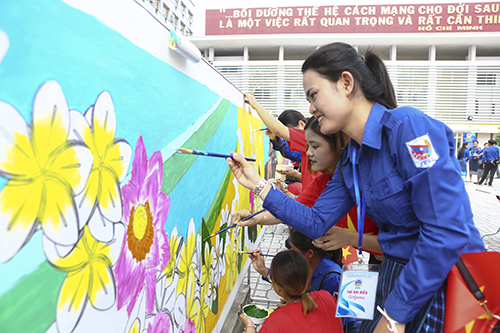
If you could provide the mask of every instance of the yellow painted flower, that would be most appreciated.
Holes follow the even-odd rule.
[[[45,236],[55,243],[72,247],[78,240],[78,218],[73,196],[83,191],[91,169],[93,158],[89,149],[82,144],[68,141],[70,122],[68,106],[58,82],[52,81],[42,85],[36,94],[33,106],[31,127],[27,125],[20,113],[12,106],[0,101],[0,176],[7,178],[8,182],[0,193],[0,262],[7,262],[26,244],[40,224]]]
[[[177,270],[179,275],[179,281],[177,285],[176,291],[177,295],[181,293],[186,294],[188,286],[189,280],[189,275],[192,270],[194,274],[194,255],[196,243],[196,236],[194,222],[191,218],[189,225],[185,244],[183,246],[181,257]]]
[[[204,260],[205,264],[201,268],[201,289],[202,299],[208,298],[207,299],[208,304],[212,298],[210,284],[212,276],[212,272],[214,261],[213,249],[208,245],[208,241],[205,244],[204,256]]]
[[[235,236],[232,232],[228,241],[225,255],[226,257],[226,262],[227,266],[226,271],[227,272],[226,277],[227,292],[229,293],[232,289],[236,281],[238,276],[237,259],[237,254],[235,250]]]
[[[77,203],[80,225],[80,229],[88,223],[92,235],[101,241],[106,242],[112,238],[111,229],[111,224],[118,222],[122,219],[123,212],[122,207],[122,199],[120,191],[120,182],[124,180],[131,160],[132,150],[129,144],[122,139],[115,139],[116,123],[116,116],[112,99],[108,92],[104,91],[98,97],[94,105],[89,108],[84,115],[76,111],[71,111],[71,125],[70,138],[84,143],[91,150],[94,160],[91,172],[84,191],[74,199]]]
[[[188,318],[191,318],[195,324],[196,329],[196,333],[205,333],[206,328],[204,310],[200,301],[200,297],[199,292],[197,289],[197,283],[194,271],[189,272],[186,299],[186,314]],[[205,305],[207,314],[208,316],[208,306]]]
[[[174,227],[171,233],[169,242],[171,255],[170,259],[166,267],[163,272],[166,276],[166,286],[170,285],[173,280],[173,276],[181,258],[182,248],[182,237],[178,235],[177,227]]]
[[[88,227],[85,227],[82,237],[73,250],[65,257],[60,257],[54,244],[44,237],[43,246],[47,258],[56,268],[67,273],[67,277],[62,286],[59,294],[56,312],[56,324],[59,332],[72,332],[88,303],[97,310],[107,310],[115,304],[116,296],[115,282],[112,267],[119,255],[121,244],[125,231],[123,224],[114,224],[115,239],[107,244],[99,242],[90,234]]]

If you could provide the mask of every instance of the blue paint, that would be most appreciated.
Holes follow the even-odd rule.
[[[170,194],[171,206],[165,229],[169,234],[176,224],[180,235],[186,235],[190,219],[193,218],[195,223],[195,229],[198,230],[201,224],[201,220],[205,215],[208,210],[218,188],[223,179],[224,173],[227,167],[227,162],[224,158],[205,157],[199,156],[193,165],[179,182]],[[236,133],[238,117],[238,109],[235,105],[231,104],[221,124],[218,128],[215,134],[202,150],[228,153],[235,150],[238,140]],[[188,198],[197,198],[191,202]]]
[[[219,96],[207,87],[139,48],[115,31],[99,22],[96,18],[56,0],[27,0],[22,3],[7,1],[0,2],[0,28],[8,35],[10,47],[0,66],[0,99],[16,107],[30,125],[33,100],[37,90],[45,81],[56,80],[61,86],[70,108],[84,112],[93,104],[100,93],[105,90],[110,91],[117,116],[117,129],[116,136],[126,139],[134,149],[138,135],[142,135],[148,152],[160,150],[180,134],[215,103]]]

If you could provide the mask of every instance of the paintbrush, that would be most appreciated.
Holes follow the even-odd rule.
[[[260,129],[252,129],[252,131],[264,131],[269,129],[267,128],[264,128]]]
[[[231,155],[215,153],[209,152],[192,150],[192,149],[181,148],[171,147],[176,150],[177,153],[184,154],[189,154],[203,156],[208,156],[226,158],[232,158],[232,156]],[[256,160],[257,159],[249,158],[245,157],[246,160],[255,162]]]
[[[242,251],[238,251],[238,253],[245,254],[253,254],[252,252]],[[261,256],[270,257],[274,257],[274,255],[264,254],[260,253]]]
[[[206,238],[203,240],[209,239],[229,229],[237,226],[239,222],[243,222],[250,219],[258,214],[259,214],[265,211],[265,209],[263,209],[246,217],[235,223],[230,225]]]

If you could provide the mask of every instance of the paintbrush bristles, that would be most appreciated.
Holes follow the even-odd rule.
[[[181,153],[188,154],[193,154],[193,150],[189,149],[182,148],[178,148],[177,151]]]

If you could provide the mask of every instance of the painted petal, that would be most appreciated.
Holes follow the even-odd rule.
[[[68,188],[57,181],[51,179],[47,179],[45,189],[45,198],[42,196],[44,210],[40,212],[39,219],[45,234],[50,239],[56,243],[63,245],[72,245],[78,241],[78,219],[73,199]]]
[[[91,124],[94,132],[96,145],[99,156],[105,156],[107,148],[114,140],[116,125],[116,114],[115,114],[113,102],[110,95],[107,91],[103,91],[98,97],[94,105],[93,120]]]
[[[156,217],[156,222],[158,226],[160,229],[164,229],[165,223],[168,216],[169,211],[170,207],[170,199],[165,193],[160,191],[157,196],[157,200]]]
[[[123,242],[125,235],[125,226],[121,223],[115,223],[113,224],[114,230],[114,235],[113,240],[109,243],[107,244],[111,247],[110,252],[108,256],[114,266],[116,264],[120,254]]]
[[[59,333],[72,332],[82,315],[87,303],[87,289],[89,285],[88,275],[85,269],[77,274],[69,275],[64,282],[60,291],[58,300],[56,316],[56,321]]]
[[[156,285],[156,271],[155,267],[150,269],[146,269],[145,275],[146,293],[146,312],[149,314],[153,313],[154,309]]]
[[[108,267],[106,262],[99,260],[94,260],[92,266],[93,271],[90,275],[89,294],[89,301],[93,307],[99,310],[106,310],[110,308],[114,305],[116,298],[116,292],[115,283],[111,267]]]
[[[35,97],[32,115],[32,142],[36,145],[37,155],[41,159],[47,159],[51,153],[67,141],[69,130],[69,112],[67,103],[60,86],[56,81],[50,81],[43,84],[39,89]]]
[[[121,220],[123,212],[122,209],[122,200],[121,193],[119,185],[118,180],[115,173],[106,168],[103,168],[100,173],[100,192],[98,193],[98,197],[99,209],[102,215],[107,219],[113,222],[117,222]]]
[[[147,177],[150,177],[154,172],[158,170],[159,171],[158,176],[158,180],[161,188],[161,186],[163,178],[163,162],[162,155],[160,151],[155,151],[150,157],[148,163],[148,173]]]
[[[107,151],[104,161],[105,164],[114,171],[120,182],[122,182],[126,176],[129,168],[132,152],[130,145],[125,140],[121,139],[116,139],[113,144]]]
[[[96,210],[90,219],[88,223],[88,227],[90,232],[94,238],[100,242],[105,243],[112,241],[114,234],[114,228],[113,223],[104,218],[101,214],[99,210]]]
[[[30,175],[35,172],[33,162],[36,159],[31,146],[29,134],[29,128],[20,113],[11,105],[0,101],[0,175],[9,179],[16,175]]]
[[[123,199],[123,211],[124,221],[127,226],[129,223],[131,208],[136,206],[139,201],[139,188],[129,181],[127,184],[123,186],[121,191]]]
[[[160,247],[159,251],[160,250],[159,254],[160,260],[160,264],[158,268],[161,271],[163,271],[167,265],[171,257],[169,244],[168,235],[164,229],[163,228],[158,232],[158,236]]]
[[[43,192],[43,182],[40,181],[25,185],[15,181],[11,180],[4,187],[0,193],[0,262],[6,262],[13,258],[18,251],[27,243],[35,231],[37,226],[36,219],[40,204],[40,198]]]
[[[50,170],[69,184],[73,193],[78,194],[84,190],[92,168],[93,162],[93,157],[91,152],[87,147],[82,144],[75,143],[74,145],[67,145],[66,149],[59,152],[59,153],[50,166]]]
[[[85,111],[84,116],[87,121],[90,127],[93,123],[93,117],[94,109],[94,105],[92,105]]]
[[[95,173],[91,173],[91,174],[88,180],[87,185],[84,191],[78,195],[74,197],[74,199],[78,216],[79,230],[83,229],[91,217],[94,213],[99,214],[99,212],[95,204],[96,202],[96,197],[90,194],[96,191],[99,185]]]
[[[174,309],[173,308],[174,319],[178,327],[179,331],[183,331],[185,326],[186,318],[186,303],[187,305],[186,296],[183,294],[179,294],[175,302]]]
[[[146,263],[145,265],[146,269],[155,268],[160,264],[159,251],[159,244],[158,240],[157,229],[155,228],[154,232],[155,234],[153,239],[153,243],[150,248],[149,253],[147,254],[145,259]]]
[[[134,156],[132,164],[131,181],[135,184],[140,187],[144,182],[146,178],[147,172],[147,155],[142,137],[143,136],[139,136],[136,144]]]
[[[83,114],[78,111],[74,110],[69,110],[70,118],[70,127],[69,131],[68,140],[76,141],[81,142],[85,142],[85,138],[87,138],[91,135],[91,131],[90,126],[87,120]],[[86,142],[87,146],[91,143]]]
[[[137,283],[128,303],[127,309],[127,313],[130,315],[136,303],[139,292],[142,291],[144,285],[145,279],[145,273],[144,269],[139,269],[137,274],[138,278]]]
[[[159,190],[158,175],[157,177],[158,170],[150,177],[145,179],[145,182],[142,184],[139,200],[143,204],[146,200],[150,202],[149,203],[153,214],[155,214],[157,207],[157,198]],[[158,222],[154,219],[153,223],[155,224]]]

